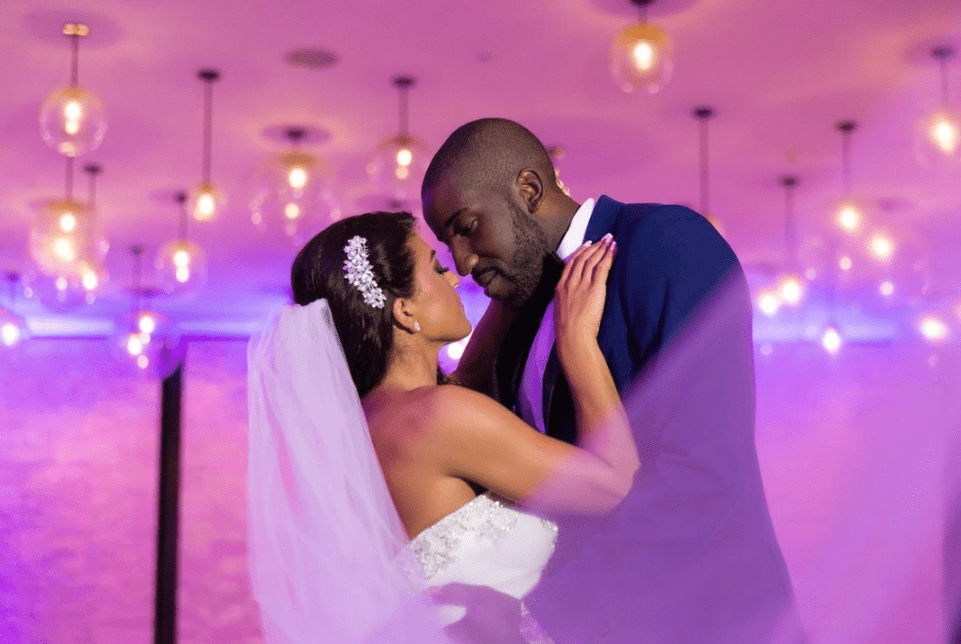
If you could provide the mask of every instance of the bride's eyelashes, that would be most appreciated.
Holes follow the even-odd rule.
[[[449,268],[440,264],[436,259],[434,262],[434,271],[441,275],[449,272]]]

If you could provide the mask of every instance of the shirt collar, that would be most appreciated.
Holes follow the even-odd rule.
[[[595,204],[595,199],[587,199],[578,209],[572,219],[568,229],[557,248],[556,253],[561,259],[566,260],[583,243],[586,232]]]

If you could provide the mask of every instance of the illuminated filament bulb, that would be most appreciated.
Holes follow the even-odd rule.
[[[833,326],[829,326],[824,332],[821,339],[821,344],[829,353],[834,354],[838,352],[843,343],[840,333]]]
[[[882,261],[887,261],[893,256],[895,248],[893,241],[887,236],[878,234],[872,237],[869,242],[869,248],[873,256]]]
[[[64,104],[63,114],[64,118],[64,131],[71,136],[79,133],[83,114],[82,105],[77,100],[70,100]]]
[[[803,288],[800,279],[794,275],[787,275],[781,282],[778,288],[778,294],[781,300],[791,306],[795,306],[801,301],[803,294]]]
[[[409,167],[412,163],[413,157],[411,150],[405,147],[403,147],[397,151],[396,157],[396,161],[399,166],[405,167]]]
[[[961,132],[959,132],[959,125],[945,113],[939,113],[933,119],[928,131],[928,135],[930,139],[940,151],[947,155],[951,155],[956,151],[961,140]]]
[[[861,214],[856,206],[850,203],[844,203],[839,209],[837,215],[837,224],[843,229],[849,232],[854,232],[859,228],[861,221]]]
[[[144,351],[144,343],[140,333],[132,333],[128,335],[126,343],[126,349],[131,356],[138,356]]]
[[[853,260],[848,256],[846,255],[839,258],[838,263],[839,266],[842,270],[847,271],[851,269],[853,265]]]
[[[299,218],[301,214],[301,208],[297,203],[291,202],[284,205],[284,213],[285,217],[289,220],[294,220]]]
[[[19,327],[15,324],[11,322],[3,324],[0,328],[0,341],[2,341],[5,346],[10,347],[14,346],[21,339],[21,332]]]
[[[156,329],[156,320],[150,313],[140,313],[138,320],[138,327],[141,333],[149,335],[153,333]]]
[[[780,306],[780,302],[777,295],[774,292],[766,290],[759,294],[757,301],[758,309],[766,316],[771,317],[776,314]]]
[[[302,190],[307,184],[309,176],[307,170],[300,166],[295,166],[290,169],[287,176],[288,184],[296,190]]]
[[[885,297],[889,297],[894,294],[895,288],[894,284],[890,280],[886,280],[879,285],[879,293]]]
[[[949,335],[949,329],[946,323],[936,316],[928,315],[921,318],[918,328],[923,337],[929,341],[934,342],[944,341]]]
[[[72,213],[67,212],[62,215],[59,220],[59,226],[62,232],[67,233],[73,232],[77,226],[77,217]]]
[[[58,237],[54,243],[54,252],[59,259],[66,262],[72,262],[76,257],[76,252],[73,244],[69,238],[65,237]]]
[[[83,275],[82,280],[83,287],[88,291],[92,291],[96,290],[99,285],[99,281],[98,277],[95,272],[91,270],[86,270]]]

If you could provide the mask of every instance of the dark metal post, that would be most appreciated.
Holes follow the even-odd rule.
[[[176,640],[176,601],[178,553],[179,490],[183,361],[162,382],[160,458],[159,463],[159,495],[157,546],[155,637],[155,644],[174,644]]]

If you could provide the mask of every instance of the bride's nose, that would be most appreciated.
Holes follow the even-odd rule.
[[[448,280],[455,289],[459,285],[460,279],[456,272],[449,269],[445,274],[448,278]]]

